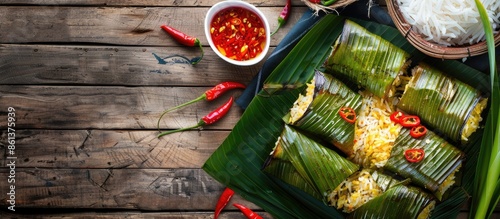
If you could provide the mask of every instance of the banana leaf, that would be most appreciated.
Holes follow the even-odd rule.
[[[479,91],[469,85],[454,78],[448,76],[442,72],[425,64],[420,64],[413,70],[413,78],[407,86],[397,106],[402,110],[408,113],[418,115],[424,123],[442,132],[452,140],[456,142],[467,141],[462,138],[462,130],[464,130],[467,119],[471,116],[475,107],[484,99]]]
[[[444,192],[440,191],[440,187],[447,177],[460,167],[465,157],[464,153],[431,131],[428,131],[426,135],[420,138],[415,138],[410,135],[410,129],[402,129],[394,144],[391,154],[391,156],[384,167],[384,169],[391,171],[406,178],[411,179],[413,183],[432,192],[441,200]],[[407,162],[404,156],[405,150],[412,149],[414,148],[420,148],[424,150],[425,156],[421,162],[413,163]]]
[[[345,180],[352,177],[357,178],[356,174],[359,170],[359,166],[349,161],[332,150],[320,144],[294,129],[286,124],[283,132],[270,156],[272,160],[263,170],[275,175],[282,180],[306,192],[315,196],[328,194],[332,191]],[[400,201],[406,203],[398,205],[401,211],[392,215],[414,215],[419,213],[434,198],[430,195],[417,189],[412,187],[399,190],[395,195],[403,197]],[[408,183],[399,181],[390,176],[371,169],[365,169],[372,177],[383,192],[388,192],[391,198],[394,194],[390,189],[394,187],[398,187]],[[329,201],[326,197],[321,197],[322,200]],[[366,208],[370,213],[374,209]],[[311,192],[311,185],[315,188]],[[389,218],[397,218],[395,217],[386,217]]]
[[[408,62],[410,55],[405,51],[379,36],[370,32],[364,28],[352,21],[347,20],[341,35],[335,43],[331,54],[326,61],[325,66],[326,71],[338,77],[355,83],[382,98],[387,99],[395,94],[395,89],[393,89],[393,84],[397,76],[405,72],[409,64]]]
[[[290,161],[279,159],[271,159],[265,167],[263,171],[271,175],[276,177],[284,182],[296,187],[300,190],[305,192],[310,195],[319,200],[322,200],[322,195],[311,185],[303,178]]]
[[[282,62],[278,65],[264,82],[263,91],[258,95],[270,95],[285,88],[290,89],[297,88],[302,86],[311,79],[314,74],[315,69],[323,63],[329,50],[331,44],[334,40],[341,33],[341,28],[334,28],[343,26],[344,18],[342,17],[336,17],[326,16],[321,19],[321,24],[315,26],[333,27],[331,28],[312,28],[307,34],[290,52],[285,59],[290,60],[287,62]]]
[[[215,152],[208,159],[203,166],[204,170],[216,180],[222,184],[231,188],[244,198],[256,204],[276,218],[344,218],[343,214],[330,207],[326,206],[323,202],[294,187],[280,181],[263,172],[261,167],[267,158],[283,128],[283,122],[282,117],[286,115],[301,91],[301,88],[291,90],[283,90],[277,95],[269,96],[269,92],[262,90],[252,101],[228,136]],[[344,18],[331,14],[325,16],[304,36],[291,53],[287,55],[276,69],[272,73],[267,82],[272,85],[290,85],[290,87],[301,87],[294,84],[303,84],[313,77],[314,69],[320,67],[322,61],[317,61],[317,66],[309,66],[308,61],[327,57],[328,49],[341,32]],[[414,57],[423,57],[420,53],[406,41],[397,29],[375,23],[361,20],[353,20],[357,23],[408,52]],[[444,61],[436,60],[434,65],[440,68],[445,67],[451,75],[467,79],[476,87],[484,81],[488,81],[483,74],[456,61]],[[431,217],[435,218],[451,212],[447,210],[452,209],[456,212],[461,206],[456,206],[458,202],[452,202],[447,199],[436,206],[436,210]],[[463,175],[469,177],[461,180],[468,183],[475,169],[466,168]],[[467,154],[467,163],[477,163],[477,157]],[[475,151],[479,142],[469,142],[468,150]],[[310,47],[319,49],[311,52],[302,52],[299,48],[308,48]],[[467,200],[465,196],[453,196],[454,201],[461,200]],[[320,32],[327,33],[331,32],[326,35],[315,35]],[[471,187],[464,190],[470,193]],[[293,64],[295,68],[287,68]],[[323,40],[326,36],[330,40]],[[305,71],[308,67],[311,71]]]
[[[334,151],[313,140],[289,126],[285,125],[283,132],[281,135],[271,156],[275,154],[274,151],[280,151],[281,156],[278,156],[279,159],[284,159],[292,164],[296,171],[304,181],[314,188],[317,193],[323,195],[337,187],[344,180],[359,169],[359,166],[351,162]],[[284,176],[285,180],[290,176]]]
[[[359,94],[353,91],[340,81],[329,75],[316,71],[315,76],[315,87],[313,100],[302,117],[296,121],[290,124],[309,133],[313,133],[334,145],[347,155],[353,154],[352,148],[354,137],[354,124],[348,123],[340,116],[338,112],[341,107],[351,107],[357,114],[361,106],[362,98]],[[290,112],[284,118],[286,123],[290,115]]]
[[[359,219],[370,218],[389,219],[412,218],[417,218],[418,216],[428,205],[433,204],[434,201],[432,196],[415,187],[410,187],[400,184],[390,188],[379,196],[374,198],[363,205],[350,214],[349,214],[348,218]]]

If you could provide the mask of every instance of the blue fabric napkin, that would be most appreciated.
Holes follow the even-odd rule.
[[[315,14],[312,10],[308,10],[281,41],[267,59],[258,73],[247,86],[247,87],[242,94],[235,102],[243,109],[247,107],[253,98],[262,88],[264,81],[300,40],[325,14],[322,12]],[[368,0],[360,0],[353,3],[344,8],[338,9],[339,15],[372,21],[389,26],[395,27],[391,18],[386,10],[377,5],[369,6]],[[482,72],[486,72],[488,69],[488,63],[487,54],[471,57],[469,57],[464,63]],[[498,47],[496,51],[500,54],[500,47]]]

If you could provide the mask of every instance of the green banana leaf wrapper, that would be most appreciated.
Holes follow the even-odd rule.
[[[314,80],[314,90],[312,102],[307,106],[302,106],[307,108],[302,116],[296,121],[289,123],[290,112],[284,118],[285,122],[307,132],[318,136],[334,145],[347,155],[353,154],[352,148],[354,137],[354,124],[347,122],[338,114],[341,107],[350,107],[358,114],[363,97],[349,88],[343,83],[332,76],[316,70]]]
[[[435,194],[440,201],[447,189],[452,186],[454,181],[445,181],[449,176],[453,177],[455,172],[459,169],[464,158],[464,153],[433,132],[429,130],[427,135],[422,138],[416,139],[410,136],[409,129],[401,129],[401,131],[396,139],[388,161],[382,168],[412,180],[415,184],[423,187]],[[355,153],[354,148],[354,139],[355,125],[347,122],[339,116],[338,111],[340,107],[347,106],[351,107],[359,114],[363,97],[349,88],[340,81],[327,74],[316,71],[314,79],[314,96],[312,101],[308,106],[301,118],[291,124],[295,127],[308,133],[313,136],[318,137],[332,144],[343,152],[348,158]],[[418,148],[424,149],[427,158],[418,163],[409,163],[404,156],[404,150]],[[283,119],[289,122],[290,112]],[[371,109],[371,107],[366,107],[366,109]],[[361,162],[356,164],[363,165]]]
[[[264,167],[264,171],[286,182],[323,201],[327,204],[331,201],[328,195],[343,182],[348,182],[351,177],[356,178],[359,173],[364,171],[368,172],[381,190],[383,194],[371,200],[390,200],[394,201],[399,200],[398,213],[394,213],[393,209],[385,207],[384,211],[374,210],[375,206],[382,207],[389,203],[378,203],[378,201],[368,201],[347,217],[359,218],[359,215],[376,214],[378,218],[401,218],[397,216],[405,215],[405,218],[416,218],[430,204],[434,202],[434,197],[417,188],[406,186],[410,181],[399,181],[388,175],[375,170],[367,169],[360,171],[359,166],[351,162],[334,151],[313,140],[306,135],[288,125],[285,125],[283,132],[277,142]],[[433,210],[431,206],[426,214]]]
[[[486,105],[487,98],[484,98],[480,92],[471,86],[457,79],[450,77],[441,71],[426,64],[420,64],[413,69],[413,76],[411,80],[408,84],[397,105],[398,108],[408,113],[418,115],[424,123],[448,136],[452,141],[459,142],[467,141],[469,137],[476,129],[471,128],[479,125],[481,113]],[[477,122],[470,127],[466,126],[468,119]],[[475,109],[477,106],[482,108]]]
[[[356,84],[381,98],[388,99],[396,94],[395,86],[397,85],[397,76],[405,73],[410,63],[409,61],[410,55],[405,51],[379,36],[370,32],[353,21],[347,20],[344,26],[342,33],[333,46],[333,50],[324,65],[326,72],[332,74],[341,79],[349,81]]]
[[[225,140],[203,165],[203,169],[212,177],[223,185],[231,188],[244,198],[256,204],[275,218],[345,218],[345,216],[335,209],[327,206],[321,201],[295,187],[281,181],[267,174],[261,169],[269,154],[283,130],[283,118],[288,112],[308,81],[314,76],[314,69],[320,68],[328,56],[331,47],[342,31],[345,17],[330,14],[324,16],[304,36],[267,78],[263,90],[251,101],[238,122]],[[467,158],[462,179],[462,187],[457,187],[450,196],[438,203],[430,218],[456,218],[463,205],[471,194],[471,184],[474,174],[478,148],[481,138],[471,139],[465,146]],[[398,30],[376,23],[353,19],[358,24],[409,53],[414,58],[424,56],[408,43]],[[435,60],[434,65],[450,70],[451,75],[469,83],[476,87],[488,88],[488,81],[484,74],[455,61],[449,61]],[[481,130],[474,136],[481,136]]]
[[[271,155],[273,159],[279,159],[290,162],[294,167],[298,174],[310,185],[315,188],[317,193],[323,195],[333,188],[337,187],[345,179],[359,169],[359,166],[346,159],[331,149],[327,148],[289,126],[285,125],[284,129],[276,144],[276,146]]]
[[[453,185],[449,176],[453,177],[455,173],[459,170],[465,158],[465,154],[460,150],[429,130],[424,137],[415,138],[410,135],[410,129],[402,129],[393,146],[391,156],[383,168],[399,175],[403,177],[408,178],[415,184],[432,192],[441,201],[444,194],[449,187]],[[404,154],[407,149],[423,149],[425,153],[425,157],[422,161],[415,163],[410,163],[405,159]]]
[[[390,188],[379,196],[374,198],[357,209],[353,213],[349,214],[348,218],[357,219],[380,218],[388,219],[413,218],[423,218],[432,213],[432,209],[435,202],[431,194],[424,193],[420,188],[406,186],[401,183]],[[421,214],[426,216],[420,216]],[[429,209],[425,208],[429,207]]]

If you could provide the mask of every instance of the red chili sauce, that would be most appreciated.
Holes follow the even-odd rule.
[[[241,61],[248,60],[254,58],[261,53],[265,46],[266,42],[266,35],[264,25],[258,15],[251,11],[240,7],[230,7],[219,12],[215,15],[211,23],[210,31],[213,42],[221,54],[231,59]]]

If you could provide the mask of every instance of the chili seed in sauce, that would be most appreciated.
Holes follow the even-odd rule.
[[[210,31],[213,42],[221,54],[231,59],[241,61],[252,59],[259,55],[264,49],[266,41],[266,34],[263,22],[256,14],[246,9],[239,7],[231,7],[218,12],[212,21]]]

